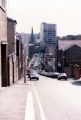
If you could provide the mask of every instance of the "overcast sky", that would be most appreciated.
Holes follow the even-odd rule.
[[[40,24],[43,22],[51,23],[53,24],[57,24],[57,35],[61,36],[63,35],[72,34],[76,35],[77,34],[81,34],[81,0],[7,0],[7,13],[8,17],[10,17],[16,20],[17,20],[17,32],[21,32],[30,33],[33,25],[34,33],[36,33],[40,32]]]

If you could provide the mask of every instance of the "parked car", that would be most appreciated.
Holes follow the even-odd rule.
[[[31,69],[29,70],[27,70],[28,79],[29,77],[30,79],[30,74],[34,71]]]
[[[59,74],[59,72],[54,72],[53,77],[54,78],[58,78]]]
[[[46,75],[47,77],[56,78],[58,77],[59,73],[57,72],[47,72]]]
[[[66,73],[59,73],[58,78],[58,80],[63,79],[67,80],[67,76]]]
[[[46,72],[45,76],[49,77],[53,77],[54,72]]]
[[[36,79],[39,80],[39,75],[35,72],[31,72],[29,76],[30,80],[32,79]]]

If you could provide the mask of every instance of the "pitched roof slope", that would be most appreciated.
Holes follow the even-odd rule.
[[[77,45],[77,46],[81,47],[81,40],[58,40],[58,46],[59,50],[62,50],[60,49],[65,50],[73,46],[73,45]]]

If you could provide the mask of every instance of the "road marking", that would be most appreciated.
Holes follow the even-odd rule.
[[[36,97],[37,102],[39,106],[40,113],[41,117],[41,120],[46,120],[45,115],[43,109],[43,108],[40,101],[36,90],[33,83],[32,84],[34,93]]]
[[[25,116],[25,120],[35,120],[34,105],[33,104],[33,97],[32,92],[28,92],[27,97],[26,103]]]

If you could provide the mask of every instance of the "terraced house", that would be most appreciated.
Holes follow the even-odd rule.
[[[8,45],[7,40],[7,23],[6,8],[6,0],[0,0],[0,86],[7,86],[8,77],[7,76],[7,43]]]

